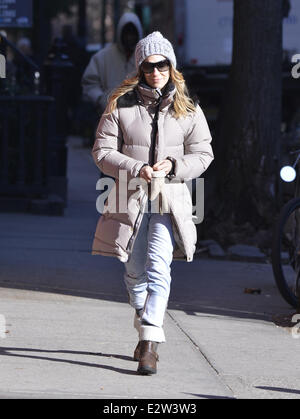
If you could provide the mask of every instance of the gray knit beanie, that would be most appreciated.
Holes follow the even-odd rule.
[[[176,68],[177,62],[173,47],[171,43],[165,38],[163,36],[160,32],[156,31],[139,41],[136,47],[135,53],[136,65],[137,70],[139,67],[146,58],[152,55],[160,55],[164,56],[169,59],[174,68]]]

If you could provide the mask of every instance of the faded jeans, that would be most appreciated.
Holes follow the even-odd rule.
[[[170,293],[171,275],[171,265],[173,258],[173,251],[175,243],[172,228],[172,222],[169,214],[151,213],[148,208],[148,213],[144,214],[137,237],[135,241],[131,256],[125,266],[124,280],[130,299],[130,305],[141,312],[141,319],[138,320],[137,315],[135,317],[135,326],[139,333],[140,340],[149,340],[159,342],[165,342],[165,337],[163,329],[163,321]],[[150,206],[150,200],[147,205]]]

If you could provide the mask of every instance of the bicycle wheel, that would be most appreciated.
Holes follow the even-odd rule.
[[[278,288],[282,296],[286,301],[287,303],[296,308],[299,306],[299,295],[300,257],[300,198],[294,198],[287,203],[283,208],[280,214],[278,221],[276,225],[272,248],[272,266],[275,279]]]

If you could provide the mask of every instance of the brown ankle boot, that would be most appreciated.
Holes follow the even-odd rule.
[[[139,341],[135,349],[133,358],[135,362],[136,361],[139,361],[140,357],[140,345],[141,347],[140,341]]]
[[[157,342],[149,341],[140,341],[140,355],[139,364],[137,372],[142,375],[147,375],[156,374],[157,370],[156,368],[156,364],[159,359],[157,352],[158,343]]]

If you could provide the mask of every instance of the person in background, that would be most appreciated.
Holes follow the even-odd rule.
[[[93,103],[101,115],[107,104],[107,100],[110,93],[131,73],[135,70],[135,66],[134,53],[136,45],[143,35],[142,25],[136,14],[127,12],[123,15],[118,23],[116,43],[110,44],[100,51],[93,55],[87,67],[84,72],[82,79],[83,99]]]

